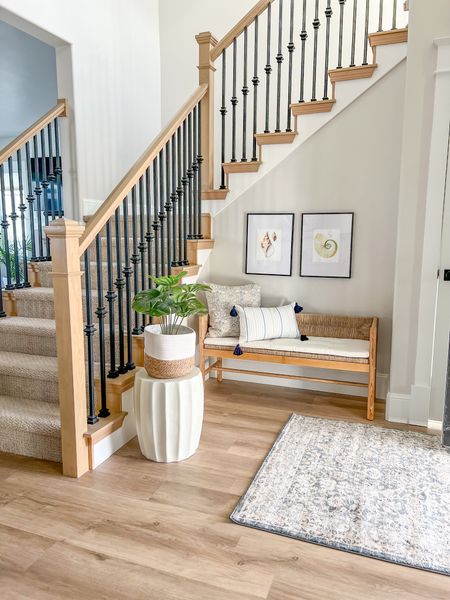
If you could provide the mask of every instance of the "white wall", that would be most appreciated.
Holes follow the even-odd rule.
[[[76,116],[64,131],[66,138],[69,131],[76,140],[77,151],[64,163],[66,199],[69,185],[73,184],[74,207],[72,215],[79,217],[83,211],[82,206],[86,199],[103,201],[160,130],[161,119],[159,24],[159,0],[76,0],[39,0],[3,0],[0,18],[57,47],[58,75],[58,95],[69,99],[71,111]]]
[[[419,314],[421,290],[421,280],[436,279],[436,269],[432,262],[423,266],[423,242],[426,206],[430,143],[435,81],[436,49],[432,42],[434,38],[450,35],[450,8],[448,0],[436,0],[432,2],[410,1],[410,11],[408,55],[405,98],[399,202],[394,307],[394,325],[392,345],[391,392],[393,399],[404,400],[405,415],[396,415],[399,420],[409,420],[408,408],[413,384],[425,385],[431,374],[431,352],[433,315],[434,307],[431,308],[431,323],[429,315]],[[425,342],[428,348],[426,360],[421,360],[416,368],[416,349]],[[418,336],[418,327],[421,322],[426,324],[424,329],[427,339]],[[441,419],[437,411],[430,418]],[[419,405],[427,400],[416,398]],[[435,230],[435,236],[440,237],[440,230]]]
[[[54,48],[15,28],[0,20],[0,80],[1,84],[0,105],[0,147],[4,146],[43,114],[56,104],[57,96],[56,67],[56,57]]]
[[[161,0],[160,7],[161,67],[162,120],[164,124],[168,122],[198,85],[198,47],[195,37],[200,32],[209,31],[219,40],[256,4],[256,0],[227,0],[226,5],[220,0]]]
[[[351,315],[375,315],[380,317],[379,361],[378,368],[381,373],[389,373],[397,209],[405,67],[402,63],[300,147],[283,162],[214,219],[214,235],[216,246],[210,257],[210,280],[219,283],[237,284],[251,279],[262,286],[264,304],[270,305],[280,301],[299,301],[307,311]],[[299,278],[300,228],[300,212],[355,211],[353,257],[353,271],[351,280]],[[249,276],[244,274],[245,234],[245,216],[247,212],[294,212],[296,216],[292,277]]]

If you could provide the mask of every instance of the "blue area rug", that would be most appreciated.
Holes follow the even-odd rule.
[[[450,575],[450,453],[442,447],[437,436],[332,420],[307,417],[293,414],[279,436],[245,495],[241,499],[230,517],[235,523],[338,549],[403,565]]]

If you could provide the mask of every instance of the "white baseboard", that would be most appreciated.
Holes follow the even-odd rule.
[[[409,424],[409,406],[411,399],[410,394],[401,394],[388,392],[387,396],[386,407],[386,418],[388,421]]]
[[[425,427],[429,427],[429,422],[440,423],[436,421],[429,421],[428,417],[429,411],[430,390],[429,386],[412,385],[410,394],[405,394],[390,392],[387,395],[386,412],[386,419],[389,421]]]
[[[129,390],[122,395],[122,410],[129,413],[125,418],[122,427],[117,430],[110,435],[106,437],[94,446],[93,469],[97,468],[101,464],[123,446],[136,436],[136,427],[134,409],[133,390]]]
[[[442,431],[443,427],[443,423],[442,421],[432,420],[428,420],[428,429],[437,430],[438,430]]]
[[[363,386],[359,387],[303,381],[264,376],[260,362],[245,361],[245,363],[228,360],[224,360],[223,366],[234,367],[261,372],[261,375],[250,375],[239,373],[223,373],[223,378],[225,379],[285,387],[297,389],[310,389],[310,390],[363,397],[367,395],[367,389]],[[290,374],[321,377],[332,379],[344,379],[349,381],[364,382],[364,377],[356,373],[347,373],[318,369],[310,370],[284,365],[270,364],[270,371],[279,374]],[[377,373],[377,398],[384,400],[386,399],[389,377],[387,374]],[[212,376],[215,377],[215,372],[212,372]],[[365,379],[367,382],[367,375]]]

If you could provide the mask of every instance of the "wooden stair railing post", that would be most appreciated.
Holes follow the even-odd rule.
[[[60,407],[63,474],[70,477],[79,477],[89,470],[88,449],[84,435],[87,431],[87,419],[84,340],[83,329],[82,296],[79,240],[85,228],[74,221],[61,218],[54,221],[44,229],[50,241],[52,250],[52,276],[53,280],[59,383],[59,401]]]
[[[215,70],[214,63],[211,58],[211,51],[214,49],[218,42],[210,32],[203,32],[195,36],[199,46],[199,85],[207,84],[209,89],[201,101],[201,144],[203,160],[202,167],[202,190],[209,190],[214,189],[214,74]]]

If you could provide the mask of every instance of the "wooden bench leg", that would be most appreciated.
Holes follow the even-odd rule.
[[[371,421],[374,420],[375,401],[376,395],[376,369],[373,367],[371,367],[369,373],[368,391],[367,414],[367,419]]]
[[[221,370],[217,370],[217,379],[218,383],[222,383],[223,379],[223,373]],[[222,358],[217,358],[217,365],[218,367],[222,367]]]

